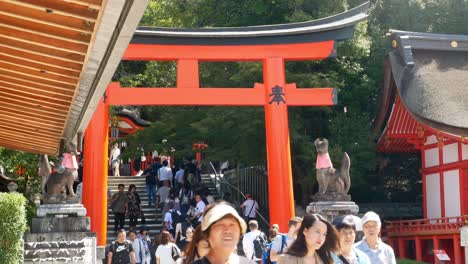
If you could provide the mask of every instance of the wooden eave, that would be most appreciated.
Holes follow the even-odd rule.
[[[105,0],[1,0],[0,7],[0,101],[0,146],[33,153],[56,154],[58,150],[62,136],[83,70],[98,27]]]

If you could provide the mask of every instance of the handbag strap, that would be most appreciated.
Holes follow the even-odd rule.
[[[254,202],[249,212],[249,213],[245,216],[250,217],[250,214],[255,206],[256,201],[254,199]]]

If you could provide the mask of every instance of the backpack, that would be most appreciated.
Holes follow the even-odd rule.
[[[267,241],[263,232],[259,232],[261,233],[255,238],[253,242],[254,248],[254,257],[257,259],[261,259],[262,257],[263,252],[266,250],[267,245]]]
[[[271,247],[273,243],[274,242],[272,242],[268,244],[266,250],[263,252],[262,257],[262,263],[265,264],[272,264],[277,263],[272,261],[271,261],[270,257],[271,251]],[[281,235],[281,248],[278,254],[282,254],[285,246],[286,246],[286,235]]]
[[[177,223],[181,223],[182,221],[182,217],[180,213],[174,209],[172,209],[170,210],[172,221],[172,225],[174,228],[174,230]]]

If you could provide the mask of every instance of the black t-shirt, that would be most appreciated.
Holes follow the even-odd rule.
[[[143,175],[145,175],[149,174],[149,175],[145,177],[145,180],[146,184],[151,184],[156,185],[156,179],[155,175],[153,171],[153,169],[146,169],[145,171],[144,169]]]
[[[133,251],[132,243],[129,241],[125,241],[124,243],[120,243],[117,241],[115,241],[111,243],[110,252],[112,252],[112,264],[127,264],[131,263],[130,254],[130,252],[134,252]]]

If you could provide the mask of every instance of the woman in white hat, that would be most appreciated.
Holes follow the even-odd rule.
[[[193,262],[195,264],[256,264],[254,262],[238,255],[234,253],[240,238],[240,236],[246,232],[247,226],[244,220],[242,219],[234,208],[225,202],[220,202],[209,208],[206,208],[201,225],[201,229],[208,242],[210,249],[206,256]]]
[[[374,212],[370,211],[363,216],[362,220],[364,236],[362,240],[354,245],[357,248],[366,254],[369,258],[372,264],[396,264],[396,261],[393,249],[388,245],[383,242],[379,237],[380,232],[381,228],[381,223],[379,215]]]

